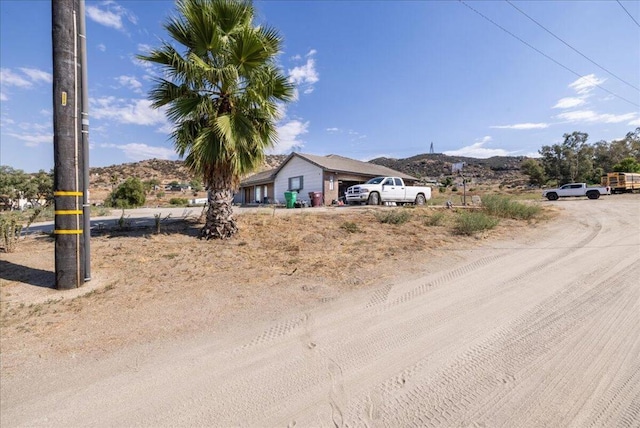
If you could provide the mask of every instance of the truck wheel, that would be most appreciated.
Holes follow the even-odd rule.
[[[425,196],[421,194],[418,194],[416,198],[415,203],[417,205],[424,205],[426,201],[426,200]]]
[[[590,191],[586,194],[589,199],[597,199],[600,197],[600,193],[597,191]]]
[[[551,192],[553,193],[548,193],[547,196],[548,200],[553,201],[557,200],[558,198],[558,197],[557,193]]]
[[[378,193],[376,192],[374,192],[370,194],[370,195],[367,202],[368,205],[379,205],[380,203],[380,198]]]

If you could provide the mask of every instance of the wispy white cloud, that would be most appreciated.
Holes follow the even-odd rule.
[[[101,43],[96,46],[98,50],[102,51],[100,52],[105,52],[107,48],[105,47],[107,46],[102,43]]]
[[[0,115],[0,126],[4,128],[5,127],[11,125],[15,123],[16,122],[12,119],[3,115]]]
[[[35,83],[50,83],[54,80],[52,74],[35,68],[29,68],[21,67],[17,69],[21,72],[17,73],[7,68],[0,69],[0,85],[5,86],[10,86],[24,88],[32,88]]]
[[[576,111],[571,111],[562,113],[556,116],[559,119],[574,122],[601,123],[620,123],[634,120],[638,114],[634,112],[619,115],[611,114],[601,114],[591,110],[580,110]]]
[[[125,31],[123,20],[124,18],[133,24],[137,24],[137,17],[127,9],[121,6],[113,0],[108,0],[96,5],[88,5],[86,8],[86,13],[88,17],[99,24],[116,29],[120,31]]]
[[[177,155],[174,150],[162,147],[152,146],[146,144],[140,143],[116,144],[107,143],[97,145],[102,148],[113,148],[122,150],[127,158],[133,160],[137,161],[154,158],[169,160],[170,159],[176,159]]]
[[[273,148],[269,150],[269,154],[284,154],[295,148],[300,148],[304,146],[304,141],[300,139],[304,134],[308,133],[309,122],[303,122],[299,120],[290,120],[284,122],[277,126],[278,140],[277,144]]]
[[[580,95],[587,95],[591,93],[595,87],[604,83],[607,79],[603,78],[599,78],[594,74],[589,74],[578,79],[570,84],[569,87],[573,89]]]
[[[332,127],[330,128],[326,128],[326,131],[330,133],[335,133],[340,131],[340,129],[336,127]]]
[[[32,86],[32,82],[17,74],[7,68],[0,68],[0,85],[5,86],[12,86],[19,87],[28,88]]]
[[[628,125],[635,126],[640,126],[640,117],[638,118],[636,118],[636,119],[629,122]]]
[[[20,68],[20,70],[30,78],[34,82],[39,82],[50,83],[54,80],[52,74],[38,69],[30,68]]]
[[[560,99],[552,108],[557,109],[567,109],[577,107],[586,104],[586,100],[591,97],[593,89],[602,84],[607,80],[603,78],[599,78],[594,74],[590,74],[574,81],[568,85],[569,88],[575,91],[578,96],[574,97],[565,97]]]
[[[98,119],[110,119],[122,124],[151,125],[165,125],[167,122],[163,109],[153,109],[151,106],[151,101],[143,99],[117,99],[114,97],[102,97],[104,98],[93,99],[91,103],[91,117]]]
[[[5,93],[0,91],[0,101],[8,101],[9,99],[9,98]]]
[[[138,51],[146,54],[152,51],[152,46],[148,44],[143,44],[141,43],[137,45],[137,47]]]
[[[121,87],[126,87],[137,93],[142,93],[142,83],[137,80],[134,76],[121,75],[115,78]]]
[[[442,152],[445,154],[451,156],[461,156],[477,158],[487,158],[495,156],[509,156],[511,153],[503,149],[494,149],[483,147],[488,143],[492,141],[492,137],[486,136],[480,140],[471,145],[455,150]]]
[[[540,129],[544,129],[550,126],[548,123],[519,123],[521,124],[507,125],[502,125],[490,126],[490,128],[499,129],[506,129],[523,130]]]
[[[315,67],[315,62],[314,55],[318,52],[312,48],[305,56],[307,59],[305,64],[288,70],[289,76],[289,81],[302,88],[303,93],[308,94],[314,92],[314,84],[319,81],[319,75]]]
[[[570,108],[577,107],[584,104],[586,102],[584,98],[576,97],[566,97],[561,99],[551,108],[558,109],[565,109]]]
[[[22,134],[14,133],[8,133],[7,135],[12,137],[18,140],[25,142],[25,146],[30,147],[35,147],[41,144],[53,144],[53,133],[20,133]]]

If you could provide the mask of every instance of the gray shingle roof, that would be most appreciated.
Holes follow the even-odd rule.
[[[404,179],[417,180],[417,178],[412,176],[392,169],[387,167],[366,162],[356,160],[333,154],[322,156],[298,153],[291,154],[298,156],[327,170],[339,172],[352,173],[373,176],[391,176],[400,177]]]
[[[260,172],[253,175],[242,181],[242,186],[252,185],[263,184],[274,181],[275,177],[275,173],[279,169],[275,168],[270,170]]]

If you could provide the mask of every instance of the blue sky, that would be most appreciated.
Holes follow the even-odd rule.
[[[587,131],[591,142],[620,138],[640,125],[640,7],[639,1],[451,1],[257,1],[257,24],[266,23],[278,29],[285,40],[279,61],[284,72],[298,85],[298,100],[287,105],[279,125],[279,143],[271,152],[287,154],[294,150],[321,155],[332,153],[363,160],[381,156],[400,158],[428,152],[432,142],[436,152],[477,157],[500,155],[534,155],[541,146],[561,141],[564,133]],[[152,110],[146,97],[156,71],[134,58],[168,37],[162,25],[175,8],[172,1],[139,0],[101,1],[86,0],[90,102],[90,166],[104,166],[152,158],[178,159],[168,135],[171,128],[162,111]],[[51,1],[0,0],[0,163],[30,172],[53,167],[52,104]],[[516,8],[521,10],[553,34],[540,27]]]

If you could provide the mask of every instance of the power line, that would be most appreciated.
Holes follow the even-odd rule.
[[[525,41],[508,30],[488,17],[469,5],[464,0],[457,0],[471,10],[519,41],[540,54],[571,73],[589,82],[593,85],[610,94],[628,103],[640,108],[640,104],[631,101],[607,89],[595,82],[569,68]]]
[[[619,0],[616,0],[617,2],[620,6],[628,15],[634,22],[638,27],[640,27],[640,23],[638,23],[638,22],[629,12],[622,4]]]
[[[509,0],[504,0],[512,7],[525,16],[537,25],[555,38],[590,62],[609,74],[627,85],[640,92],[640,89],[632,84],[621,78],[585,55],[572,46],[548,29],[541,24],[522,10],[516,6]]]

